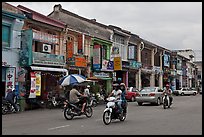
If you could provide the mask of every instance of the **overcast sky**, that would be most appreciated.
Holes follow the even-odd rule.
[[[170,50],[185,49],[193,49],[195,52],[196,61],[202,60],[202,2],[7,2],[15,6],[22,5],[31,9],[47,16],[48,14],[52,12],[55,4],[61,4],[63,9],[67,10],[74,13],[86,18],[91,19],[95,18],[98,22],[107,25],[114,25],[138,35],[142,38],[160,46],[166,48]]]

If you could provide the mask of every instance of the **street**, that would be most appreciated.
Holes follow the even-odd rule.
[[[128,114],[126,119],[123,123],[118,120],[113,121],[110,125],[105,125],[102,120],[103,111],[106,105],[100,105],[94,108],[93,116],[90,118],[83,116],[76,117],[72,120],[67,120],[63,117],[63,113],[61,109],[41,109],[33,110],[22,112],[16,114],[12,114],[2,115],[2,135],[202,135],[202,95],[198,94],[195,96],[174,96],[173,104],[170,109],[163,109],[162,105],[158,106],[147,104],[142,105],[144,106],[138,106],[136,102],[128,102]]]

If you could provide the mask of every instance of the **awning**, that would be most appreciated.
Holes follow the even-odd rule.
[[[49,71],[63,72],[67,73],[65,74],[68,75],[68,70],[66,69],[58,68],[44,67],[30,66],[32,70],[36,70]]]
[[[108,77],[98,77],[95,76],[87,78],[87,80],[112,80],[112,78]]]

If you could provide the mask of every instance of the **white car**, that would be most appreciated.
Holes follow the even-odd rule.
[[[195,96],[198,92],[194,89],[192,89],[184,87],[185,88],[178,89],[180,90],[175,90],[173,93],[176,95],[182,95],[180,96],[187,95],[194,95]]]

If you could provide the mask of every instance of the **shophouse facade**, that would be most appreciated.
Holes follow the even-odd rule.
[[[109,27],[112,31],[113,29],[113,34],[110,39],[111,39],[112,43],[111,52],[110,60],[113,61],[114,67],[113,78],[113,82],[121,82],[125,83],[128,88],[128,74],[129,68],[128,53],[128,44],[131,34],[130,32],[122,29],[116,26],[110,25],[109,26]]]
[[[21,5],[16,6],[25,14],[27,18],[24,24],[22,34],[22,41],[20,55],[20,64],[22,71],[25,71],[26,73],[23,80],[21,89],[26,91],[26,95],[27,103],[32,100],[47,100],[47,92],[53,92],[57,90],[58,84],[59,79],[68,73],[67,69],[64,68],[65,64],[64,33],[65,23],[52,19],[30,9]]]
[[[110,29],[105,25],[99,23],[94,19],[87,19],[63,9],[61,5],[55,5],[53,11],[53,12],[48,15],[51,18],[56,19],[62,21],[66,23],[66,32],[68,36],[73,34],[73,32],[76,34],[81,34],[82,36],[81,44],[77,45],[81,45],[82,49],[81,56],[85,58],[84,62],[85,64],[83,69],[85,70],[83,74],[83,70],[76,72],[78,71],[72,72],[75,73],[81,74],[85,76],[89,79],[95,80],[99,83],[104,86],[107,92],[111,92],[112,76],[113,68],[111,67],[112,63],[111,61],[110,63],[110,52],[112,44],[110,37],[113,33],[111,29]],[[67,65],[67,68],[70,72],[70,61],[68,58],[66,65]],[[73,60],[71,61],[75,62],[72,67],[74,67],[77,69],[81,69],[80,67],[76,65],[76,63],[77,62]],[[68,54],[72,51],[67,46],[67,50]],[[74,56],[77,57],[76,53]]]
[[[16,88],[16,93],[19,94],[19,81],[21,73],[20,71],[19,60],[19,52],[21,45],[21,31],[24,23],[25,17],[23,13],[17,8],[11,5],[4,2],[2,2],[2,89],[2,96],[6,95],[8,91],[12,90],[12,88]]]

